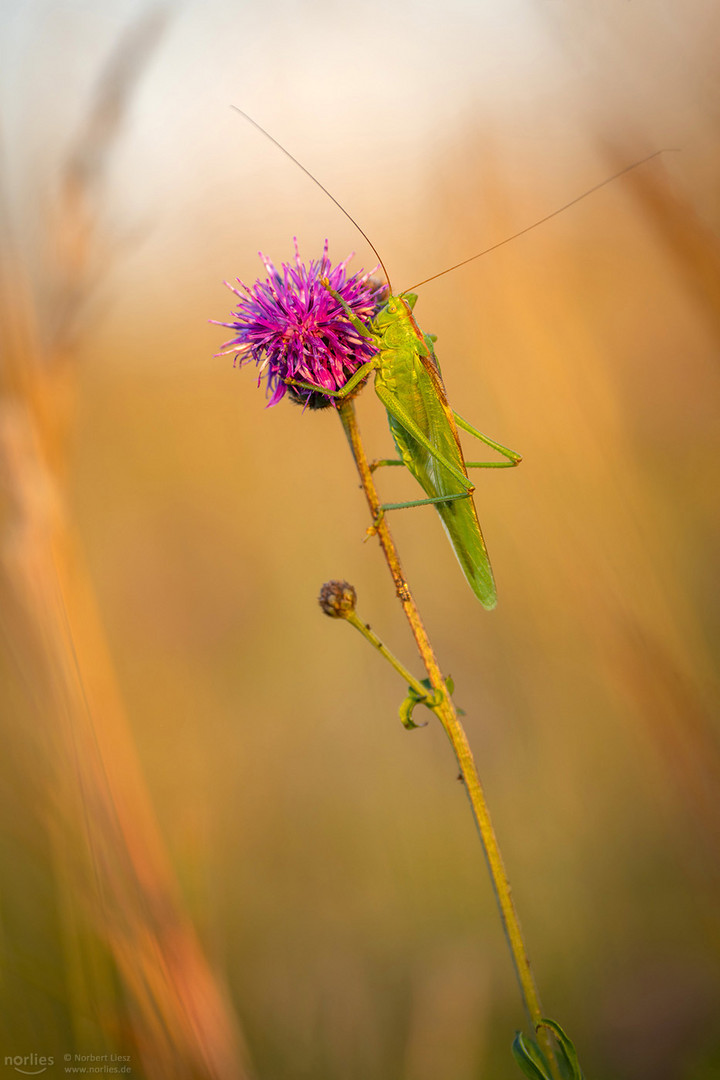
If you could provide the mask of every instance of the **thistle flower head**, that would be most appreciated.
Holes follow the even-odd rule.
[[[302,263],[295,239],[295,264],[282,264],[279,272],[268,257],[260,255],[267,273],[266,279],[256,281],[250,288],[238,279],[237,286],[229,286],[239,299],[231,322],[218,324],[231,328],[235,335],[223,346],[220,354],[235,352],[240,365],[254,361],[258,367],[258,386],[265,375],[269,405],[275,405],[288,392],[292,399],[312,408],[325,407],[335,401],[320,392],[288,385],[288,380],[305,382],[334,391],[342,388],[355,371],[377,353],[376,346],[353,326],[344,310],[321,281],[326,280],[330,288],[337,292],[360,319],[367,323],[377,314],[388,288],[371,279],[370,273],[360,272],[347,277],[347,265],[351,256],[333,267],[328,256],[327,240],[320,260]]]

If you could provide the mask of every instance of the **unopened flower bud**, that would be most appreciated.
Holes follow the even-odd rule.
[[[325,614],[334,618],[347,618],[355,609],[357,597],[355,588],[349,582],[333,580],[325,583],[322,587],[319,597],[319,604]]]

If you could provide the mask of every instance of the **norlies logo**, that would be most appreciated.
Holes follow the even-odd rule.
[[[39,1075],[45,1072],[47,1068],[54,1065],[54,1058],[51,1056],[40,1055],[36,1053],[25,1055],[6,1055],[4,1058],[4,1064],[11,1067],[16,1071],[24,1075],[34,1076]]]

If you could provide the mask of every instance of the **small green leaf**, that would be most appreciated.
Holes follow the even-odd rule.
[[[435,691],[428,677],[420,681],[428,693],[421,696],[412,686],[408,686],[408,695],[399,708],[399,715],[402,723],[409,730],[419,727],[425,727],[426,723],[418,724],[412,718],[414,708],[419,704],[425,705],[428,709],[433,709],[440,704],[442,699],[441,692]],[[454,691],[454,683],[451,677],[447,676],[444,681],[448,692],[451,696]],[[464,715],[463,710],[457,709],[458,715]]]
[[[535,1039],[526,1039],[521,1032],[517,1032],[512,1045],[512,1051],[518,1065],[529,1080],[554,1080],[546,1057]],[[580,1066],[574,1045],[558,1023],[548,1018],[543,1018],[538,1025],[550,1030],[557,1042],[556,1060],[562,1080],[584,1080],[584,1075]]]
[[[427,722],[419,724],[412,720],[412,714],[414,709],[418,704],[422,704],[429,708],[433,709],[437,702],[434,690],[428,678],[421,680],[421,685],[427,689],[427,694],[420,695],[413,686],[408,686],[408,695],[401,705],[399,711],[400,718],[404,726],[410,730],[418,727],[422,727],[426,726]]]
[[[523,1074],[531,1080],[553,1080],[545,1057],[535,1041],[531,1039],[526,1041],[524,1035],[518,1030],[512,1044],[512,1053]]]
[[[453,697],[455,688],[453,678],[448,675],[445,679],[445,683],[449,694]],[[458,716],[462,716],[466,715],[466,711],[455,705],[455,709]]]
[[[543,1018],[541,1022],[543,1026],[550,1029],[553,1033],[559,1045],[559,1064],[565,1080],[584,1080],[584,1075],[580,1066],[576,1050],[572,1042],[558,1023],[548,1018]]]
[[[411,730],[419,727],[426,726],[427,722],[420,724],[416,723],[412,718],[412,714],[414,709],[422,700],[410,686],[409,688],[409,695],[402,703],[399,708],[399,716],[401,721],[406,729]]]

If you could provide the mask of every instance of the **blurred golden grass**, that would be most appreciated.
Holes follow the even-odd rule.
[[[335,417],[263,409],[252,373],[204,358],[220,340],[204,321],[230,307],[220,288],[208,299],[205,265],[180,274],[158,317],[170,324],[160,354],[130,363],[102,325],[90,331],[82,313],[97,236],[82,181],[57,212],[54,272],[62,293],[55,341],[43,342],[45,297],[33,299],[15,266],[4,280],[3,444],[8,501],[3,517],[4,755],[3,1042],[142,1054],[146,1076],[236,1075],[239,1041],[218,971],[228,980],[259,1076],[420,1080],[511,1075],[507,1038],[519,1021],[517,996],[464,799],[438,731],[404,733],[394,715],[403,690],[354,636],[319,616],[314,597],[323,579],[347,576],[358,587],[360,612],[409,664],[413,655],[376,549],[361,542],[367,521]],[[455,678],[547,1008],[577,1038],[589,1074],[614,1080],[703,1080],[718,1055],[717,474],[718,239],[683,197],[664,158],[488,260],[423,289],[416,314],[435,333],[451,400],[471,421],[525,455],[521,470],[478,477],[478,505],[499,582],[500,607],[486,617],[468,592],[431,510],[397,516],[392,528],[440,655]],[[450,263],[465,252],[470,230],[491,220],[508,233],[535,215],[542,169],[509,187],[501,139],[488,130],[447,150],[425,196]],[[390,449],[385,420],[369,392],[359,403],[368,444],[380,455]],[[597,141],[600,177],[643,153]],[[155,340],[149,316],[128,306],[134,318],[123,342]],[[135,271],[134,294],[157,287],[151,265]],[[579,169],[566,175],[571,197],[589,181]],[[409,488],[396,476],[381,479],[388,494]],[[196,1062],[213,1045],[216,1073]],[[115,675],[100,633],[98,608],[106,627]],[[153,794],[151,811],[136,759]]]
[[[3,374],[0,434],[6,502],[2,552],[2,628],[17,678],[15,693],[25,689],[28,701],[5,711],[5,742],[9,746],[6,820],[23,819],[20,829],[9,829],[5,855],[8,880],[5,933],[8,973],[2,987],[5,1046],[22,1041],[27,1050],[87,1054],[130,1053],[148,1077],[243,1076],[240,1040],[224,989],[209,967],[182,903],[140,772],[66,496],[66,457],[76,378],[76,343],[99,253],[94,242],[105,169],[132,87],[162,25],[156,16],[144,20],[117,47],[86,124],[64,168],[58,205],[47,234],[51,275],[40,296],[23,279],[23,264],[13,246],[9,205],[0,207],[3,218],[2,290]],[[24,921],[21,908],[30,899],[34,918]]]

